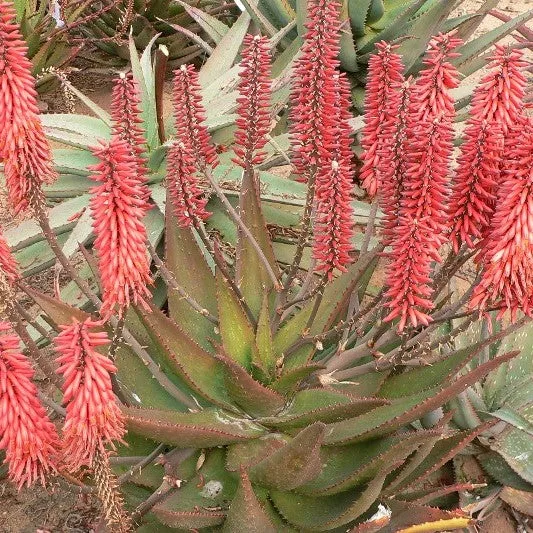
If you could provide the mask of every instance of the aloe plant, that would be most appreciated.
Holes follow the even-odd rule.
[[[531,218],[529,182],[533,122],[523,112],[525,63],[517,51],[498,49],[490,76],[476,91],[468,136],[479,144],[476,160],[465,143],[453,185],[450,179],[453,147],[454,91],[459,73],[450,62],[461,43],[454,35],[437,35],[430,43],[420,77],[404,80],[398,49],[383,42],[370,67],[369,93],[363,131],[364,163],[375,162],[368,180],[382,196],[363,219],[353,198],[352,119],[347,78],[339,70],[336,4],[315,0],[295,77],[290,155],[279,138],[270,148],[271,106],[277,104],[267,37],[247,34],[234,96],[237,129],[232,150],[217,154],[204,116],[210,102],[201,91],[202,74],[185,65],[174,72],[174,130],[166,141],[150,57],[133,55],[133,73],[116,80],[111,117],[92,105],[99,118],[80,122],[76,116],[40,117],[15,24],[2,36],[10,52],[2,74],[10,100],[2,109],[4,133],[0,146],[11,207],[30,216],[17,230],[24,241],[16,255],[41,245],[41,265],[57,259],[71,280],[57,299],[25,284],[8,244],[0,237],[0,277],[5,321],[0,324],[0,405],[0,427],[11,479],[22,486],[56,473],[101,498],[105,522],[118,531],[212,530],[241,531],[404,531],[466,528],[474,519],[456,507],[456,492],[475,489],[474,484],[450,482],[451,459],[494,426],[494,419],[460,430],[451,426],[452,412],[440,410],[486,377],[494,382],[500,365],[515,363],[519,350],[502,344],[499,354],[490,353],[497,343],[529,322],[530,292],[524,293],[530,247],[523,230]],[[462,332],[490,311],[511,311],[512,323],[461,347]],[[452,279],[475,252],[482,271],[465,292],[451,292]],[[64,174],[55,179],[50,148],[41,130],[41,119],[54,135],[83,149],[54,152]],[[461,215],[454,204],[453,226],[443,227],[448,208],[441,197],[464,189],[473,207]],[[35,388],[30,357],[57,386],[62,407]],[[261,171],[276,152],[289,159],[300,182]],[[26,292],[43,312],[36,321],[15,301],[14,286]],[[74,186],[81,194],[49,209],[45,201]],[[60,436],[47,418],[42,401],[65,419]],[[450,230],[461,245],[436,266]],[[71,259],[79,244],[90,240],[95,233],[94,250],[82,249],[84,261],[75,266]],[[485,238],[480,239],[475,224],[462,224],[474,211]],[[42,349],[53,341],[58,357],[54,363]],[[481,125],[494,121],[494,137],[488,140]],[[487,283],[496,267],[501,284]],[[354,223],[366,226],[358,243]],[[98,145],[92,137],[111,137]]]

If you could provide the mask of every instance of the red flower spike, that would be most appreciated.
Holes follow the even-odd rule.
[[[114,441],[122,442],[125,432],[124,419],[112,388],[111,374],[115,373],[117,369],[111,360],[97,351],[102,346],[110,343],[106,331],[94,331],[100,324],[87,319],[81,323],[74,318],[72,324],[61,326],[61,333],[53,340],[60,356],[56,359],[60,366],[57,372],[64,377],[63,392],[63,402],[66,407],[66,415],[63,430],[63,455],[66,467],[71,472],[77,471],[84,465],[91,466],[96,450],[104,451],[107,444],[115,448]]]
[[[383,242],[386,247],[392,243],[394,236],[394,229],[399,222],[400,204],[404,188],[404,177],[406,172],[407,158],[407,137],[408,129],[414,127],[409,113],[411,88],[412,81],[410,77],[400,88],[397,110],[392,110],[383,128],[383,142],[379,157],[380,161],[379,172],[381,183],[380,201],[384,215],[382,231]]]
[[[181,143],[174,143],[168,151],[167,164],[167,182],[169,194],[171,199],[178,222],[181,227],[187,227],[199,220],[206,220],[211,214],[206,210],[207,198],[203,197],[203,192],[199,185],[199,181],[196,173],[195,162],[194,158]]]
[[[140,126],[143,122],[141,117],[140,100],[140,94],[138,85],[131,72],[125,74],[121,74],[115,81],[112,94],[111,112],[112,124],[112,134],[125,141],[129,146],[136,160],[137,176],[140,184],[144,185],[147,180],[147,162],[145,154],[146,144],[144,133],[144,129]],[[146,188],[146,200],[150,195],[150,191]]]
[[[0,1],[0,88],[2,96],[0,100],[0,157],[4,162],[4,171],[10,206],[16,214],[27,212],[29,207],[42,206],[43,200],[41,188],[43,183],[52,183],[57,176],[53,168],[51,150],[40,121],[36,98],[37,94],[34,87],[35,81],[31,74],[32,65],[27,56],[27,48],[16,21],[16,12],[11,2]]]
[[[18,264],[9,247],[1,230],[0,231],[0,269],[2,273],[9,282],[13,284],[18,281],[21,277]]]
[[[151,297],[147,285],[151,283],[149,264],[146,252],[146,230],[143,224],[143,218],[147,209],[143,186],[139,182],[135,174],[136,162],[126,142],[114,137],[110,143],[93,149],[94,155],[100,159],[100,163],[89,168],[94,172],[92,179],[101,184],[91,189],[92,196],[90,203],[93,220],[93,226],[96,237],[94,244],[99,257],[99,267],[103,292],[102,316],[109,316],[118,306],[118,313],[121,317],[131,302],[144,304],[144,297]]]
[[[453,223],[451,241],[457,251],[463,241],[472,249],[475,240],[481,238],[488,229],[501,176],[501,160],[508,131],[517,121],[522,109],[527,81],[521,69],[528,64],[522,59],[523,52],[498,45],[491,59],[492,71],[484,77],[474,92],[471,108],[471,115],[465,130],[465,140],[461,147],[458,170],[456,175],[451,204],[454,208],[452,213]]]
[[[29,361],[21,352],[19,338],[11,332],[11,326],[5,322],[0,322],[0,448],[6,451],[5,463],[9,465],[9,477],[17,486],[19,490],[25,485],[29,486],[38,481],[45,485],[46,476],[56,471],[56,459],[59,442],[55,427],[49,419],[44,408],[38,398],[38,391],[32,380],[34,372]]]
[[[244,39],[244,48],[242,54],[239,88],[239,92],[237,112],[239,116],[236,121],[235,145],[234,149],[236,157],[233,161],[247,170],[263,162],[266,154],[262,150],[267,142],[267,135],[270,130],[270,104],[271,92],[270,69],[270,46],[268,38],[247,34]]]
[[[317,262],[316,271],[322,271],[331,279],[335,269],[344,272],[351,259],[353,228],[353,211],[350,203],[353,186],[353,170],[352,159],[350,117],[351,94],[349,83],[344,74],[336,74],[334,80],[337,86],[336,93],[334,125],[329,131],[322,150],[321,162],[317,172],[315,184],[315,206],[316,212],[313,254]]]
[[[310,0],[308,4],[308,21],[306,25],[307,30],[300,57],[296,62],[292,95],[291,99],[294,105],[291,111],[291,140],[293,155],[292,160],[301,181],[307,181],[313,177],[320,162],[322,142],[331,126],[334,114],[333,103],[336,97],[333,80],[339,63],[338,56],[340,48],[339,43],[339,23],[340,3],[335,0]]]
[[[393,51],[399,47],[383,41],[376,44],[378,52],[369,59],[368,81],[366,87],[365,112],[364,116],[365,124],[362,132],[361,145],[363,149],[362,166],[359,177],[364,188],[371,197],[375,196],[381,185],[380,169],[388,167],[391,161],[387,159],[388,151],[382,147],[388,139],[386,131],[391,128],[391,122],[397,118],[396,114],[399,106],[399,90],[403,82],[403,65],[400,56]]]
[[[175,124],[177,138],[195,158],[200,169],[206,165],[210,165],[214,167],[218,164],[218,157],[215,150],[210,141],[210,136],[205,124],[206,114],[200,91],[199,75],[193,65],[183,65],[174,73],[174,92],[173,96]]]
[[[501,315],[508,309],[511,314],[511,319],[515,320],[518,309],[533,317],[533,150],[533,118],[522,118],[514,129],[509,132],[504,158],[503,181],[500,187],[491,226],[479,255],[483,266],[482,280],[475,288],[470,304],[471,309],[479,308],[481,312],[489,305],[501,305]]]
[[[415,96],[413,100],[413,111],[416,122],[431,121],[442,116],[446,120],[452,121],[455,115],[454,100],[449,90],[457,87],[459,83],[459,72],[448,60],[461,55],[453,51],[462,44],[462,40],[454,37],[455,31],[445,34],[440,34],[431,39],[423,62],[425,67],[420,73],[415,86]]]

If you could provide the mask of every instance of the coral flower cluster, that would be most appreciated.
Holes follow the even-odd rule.
[[[0,158],[4,164],[4,170],[10,205],[15,214],[27,212],[29,208],[42,208],[43,204],[42,185],[56,180],[56,174],[53,168],[51,149],[43,131],[39,116],[33,78],[31,74],[31,63],[27,57],[27,46],[23,40],[18,26],[15,21],[16,15],[14,7],[11,3],[0,1],[0,95]]]
[[[511,311],[513,319],[519,309],[530,314],[533,294],[529,271],[531,254],[528,228],[533,226],[533,209],[528,211],[531,175],[531,161],[528,157],[530,120],[522,115],[526,79],[521,71],[525,65],[521,52],[498,46],[492,58],[491,69],[475,91],[461,152],[453,180],[450,165],[453,148],[454,99],[450,90],[458,86],[458,74],[451,62],[461,42],[451,34],[440,34],[430,42],[422,70],[415,83],[411,79],[403,81],[401,59],[383,42],[371,62],[363,139],[364,164],[360,178],[369,192],[378,191],[385,217],[383,235],[391,259],[387,272],[387,320],[398,318],[399,332],[407,326],[428,325],[431,320],[433,271],[434,263],[440,261],[440,248],[450,239],[456,253],[462,243],[478,249],[477,261],[483,269],[481,281],[474,291],[470,307],[483,309],[489,305]]]
[[[144,299],[150,295],[147,285],[151,283],[150,268],[146,251],[146,229],[143,223],[143,218],[147,208],[143,186],[138,179],[136,159],[126,141],[114,136],[109,143],[93,149],[93,153],[101,161],[92,167],[92,179],[100,184],[91,189],[92,195],[90,205],[93,221],[93,226],[96,237],[94,245],[99,257],[99,267],[103,293],[102,316],[109,316],[116,308],[120,317],[131,303],[143,303]]]
[[[6,461],[9,466],[9,478],[20,488],[24,485],[30,485],[39,480],[44,484],[45,476],[56,471],[59,442],[55,427],[49,419],[38,397],[37,389],[32,380],[34,372],[29,361],[21,352],[19,338],[12,333],[10,324],[0,321],[0,448],[6,451]]]
[[[75,320],[71,324],[62,326],[60,334],[53,340],[60,356],[56,359],[60,366],[57,372],[63,376],[63,402],[66,406],[66,414],[63,429],[63,452],[66,467],[73,472],[85,465],[91,466],[97,450],[104,451],[106,443],[114,446],[114,441],[122,441],[125,431],[123,417],[112,388],[111,376],[117,369],[110,359],[96,350],[110,343],[106,331],[98,331],[99,324],[88,319],[82,322]]]
[[[266,143],[271,121],[269,108],[271,95],[270,66],[270,48],[269,41],[266,37],[254,36],[249,34],[245,36],[242,55],[238,102],[238,112],[239,116],[236,121],[237,129],[235,136],[235,162],[244,168],[249,169],[263,161],[265,156],[262,150]]]

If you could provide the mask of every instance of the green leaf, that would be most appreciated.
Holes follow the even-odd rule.
[[[270,317],[269,300],[267,295],[265,293],[263,300],[258,322],[256,333],[256,341],[258,360],[254,363],[268,373],[272,374],[274,372],[277,358],[274,353]]]
[[[68,238],[62,247],[63,252],[67,258],[71,258],[75,253],[79,251],[79,245],[84,244],[88,241],[92,234],[92,219],[90,209],[85,209],[82,214],[78,219],[75,226],[68,236]]]
[[[223,532],[232,533],[276,533],[277,530],[270,520],[267,514],[259,502],[254,492],[248,476],[243,469],[240,476],[240,483],[236,493],[230,505],[225,523],[222,529]]]
[[[351,25],[349,24],[348,5],[349,0],[344,0],[341,15],[341,24],[344,24],[340,34],[340,47],[339,58],[341,62],[342,68],[349,72],[355,72],[359,69],[357,59],[357,54],[352,33]]]
[[[258,483],[264,486],[275,488],[281,490],[291,490],[306,483],[318,475],[323,466],[320,455],[320,449],[326,425],[318,422],[300,431],[291,441],[284,446],[275,451],[269,456],[250,468],[250,477],[254,483]]]
[[[424,414],[441,406],[455,396],[484,377],[489,372],[500,364],[511,359],[516,356],[517,352],[511,352],[484,363],[473,370],[442,389],[433,389],[395,400],[391,405],[379,407],[368,413],[352,419],[330,424],[325,439],[325,444],[329,445],[342,444],[375,437],[388,433],[423,416]]]
[[[41,120],[45,129],[46,136],[54,140],[86,149],[97,145],[99,141],[109,139],[110,135],[110,128],[101,119],[84,115],[70,114],[45,114],[41,116]]]
[[[238,232],[238,239],[235,278],[245,300],[255,317],[259,316],[264,294],[271,291],[273,284],[265,266],[248,238],[239,227]],[[241,186],[239,215],[246,226],[250,231],[259,245],[272,270],[278,275],[278,268],[261,208],[258,184],[255,174],[248,172],[244,172]]]
[[[199,448],[221,446],[250,439],[256,438],[264,434],[265,430],[248,419],[238,418],[224,411],[216,409],[208,409],[195,413],[183,413],[172,411],[123,407],[122,409],[124,414],[127,428],[136,434],[182,448],[194,447]]]
[[[528,420],[525,416],[514,409],[507,407],[502,407],[496,411],[489,413],[492,416],[499,419],[504,421],[516,428],[521,430],[525,432],[531,436],[533,436],[533,423]]]
[[[249,370],[251,367],[252,360],[257,360],[257,348],[255,345],[255,334],[254,329],[247,316],[241,304],[226,280],[221,273],[217,270],[216,277],[219,323],[220,332],[225,353],[244,367]]]
[[[256,381],[247,373],[245,369],[236,362],[229,358],[222,355],[217,355],[217,359],[225,369],[224,373],[229,394],[235,402],[238,405],[247,413],[252,416],[267,416],[276,413],[282,409],[285,404],[285,400],[283,396],[269,388]]]
[[[217,305],[215,279],[200,249],[190,228],[180,228],[169,208],[166,215],[165,248],[165,263],[179,286],[194,299],[213,316],[217,316],[218,312]],[[212,351],[212,345],[208,339],[216,337],[213,325],[206,317],[196,312],[184,298],[177,292],[169,288],[168,297],[169,315],[191,338],[195,339],[205,350]]]
[[[205,398],[216,405],[232,409],[232,403],[225,386],[223,366],[215,358],[205,351],[185,334],[177,324],[163,314],[159,309],[152,307],[150,314],[138,309],[139,314],[151,337],[157,344],[167,365],[180,375],[188,384],[192,388]]]
[[[466,43],[457,50],[461,56],[451,61],[463,75],[468,76],[480,68],[485,63],[484,59],[478,57],[482,53],[495,43],[499,41],[533,17],[533,8],[490,31],[484,33],[480,36]]]
[[[236,59],[245,35],[247,33],[250,22],[250,16],[247,12],[243,12],[227,32],[222,38],[213,52],[206,60],[199,73],[199,79],[202,86],[206,87],[228,71],[233,65]]]
[[[62,82],[68,88],[69,92],[71,92],[78,97],[78,99],[88,107],[106,126],[111,127],[111,118],[108,112],[107,112],[68,81],[63,80]]]
[[[90,151],[86,150],[58,149],[53,149],[53,158],[54,164],[58,172],[68,174],[76,174],[80,176],[87,176],[91,173],[87,169],[88,166],[96,164],[98,160]],[[106,137],[109,136],[107,132]]]
[[[288,443],[290,439],[288,436],[275,433],[269,433],[257,439],[234,444],[228,447],[226,458],[226,468],[230,471],[237,472],[242,468],[247,470],[251,467],[257,464]]]
[[[290,371],[286,372],[270,385],[271,388],[282,394],[287,395],[291,394],[298,385],[302,381],[308,377],[313,373],[325,367],[319,364],[311,364],[291,369]]]
[[[513,429],[502,435],[500,435],[496,441],[491,445],[491,449],[499,453],[505,460],[510,467],[523,479],[533,485],[533,439],[525,432],[517,429]]]
[[[359,37],[363,36],[365,33],[365,26],[372,0],[348,0],[348,9],[351,27],[354,36]]]
[[[533,491],[533,484],[528,483],[523,479],[514,471],[500,454],[496,452],[489,451],[475,456],[485,471],[496,481],[500,484],[506,486],[520,490]]]
[[[226,515],[226,511],[222,509],[234,498],[237,487],[237,480],[235,476],[228,473],[224,467],[224,449],[214,449],[208,453],[204,463],[197,473],[186,481],[181,488],[154,507],[153,513],[164,524],[182,531],[212,527],[222,524]],[[150,533],[160,530],[155,528]]]
[[[228,26],[213,16],[181,0],[174,0],[184,8],[187,12],[215,42],[218,45],[229,30]]]
[[[320,389],[306,389],[296,393],[289,406],[272,419],[261,419],[262,424],[285,429],[305,426],[316,421],[331,422],[356,416],[389,402],[379,398],[356,398],[337,392]]]
[[[286,520],[306,531],[328,531],[345,525],[355,520],[368,510],[378,497],[388,471],[378,475],[370,481],[363,491],[348,491],[332,496],[319,498],[284,492],[272,491],[271,496],[273,503]]]
[[[480,352],[481,348],[478,343],[452,353],[448,355],[442,360],[429,366],[420,367],[398,374],[393,375],[388,377],[383,384],[379,392],[379,396],[391,399],[398,398],[412,394],[413,388],[413,383],[417,383],[416,387],[418,391],[426,390],[448,382],[474,357]]]

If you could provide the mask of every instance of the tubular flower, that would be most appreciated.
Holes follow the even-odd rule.
[[[452,212],[453,224],[451,239],[455,249],[464,241],[472,249],[474,240],[481,238],[488,228],[493,211],[501,172],[501,159],[508,131],[517,121],[522,109],[527,80],[521,70],[527,63],[522,60],[522,52],[497,45],[491,63],[492,71],[484,77],[474,92],[471,109],[471,115],[465,131],[465,141],[461,147],[460,164],[456,175],[451,205],[455,207]]]
[[[384,246],[390,245],[394,237],[394,228],[398,225],[400,210],[400,203],[404,187],[404,178],[406,171],[407,159],[406,155],[407,145],[406,146],[408,128],[413,126],[409,112],[410,106],[411,78],[404,82],[400,90],[398,108],[391,113],[383,130],[384,141],[382,147],[382,156],[379,165],[379,173],[381,181],[381,189],[380,200],[384,216],[382,232]]]
[[[340,4],[335,0],[311,0],[308,4],[308,15],[307,30],[299,59],[296,64],[292,95],[291,101],[295,102],[291,112],[291,140],[293,155],[292,159],[301,181],[312,180],[320,161],[322,140],[332,125],[333,105],[335,98],[335,85],[333,81],[339,62],[337,58],[339,51],[339,20]]]
[[[233,161],[247,170],[264,161],[265,153],[261,151],[267,142],[267,135],[270,130],[270,114],[269,109],[271,94],[270,67],[270,46],[269,41],[266,37],[254,36],[249,34],[244,37],[244,48],[242,55],[238,103],[237,112],[239,116],[236,121],[237,129],[235,136],[235,150],[236,157]]]
[[[211,214],[206,210],[207,198],[204,197],[200,188],[193,157],[182,143],[175,142],[169,150],[167,160],[167,181],[170,198],[174,207],[174,212],[181,227],[187,227],[199,220],[206,220]]]
[[[353,211],[350,203],[353,184],[353,175],[352,156],[349,119],[351,118],[350,109],[351,97],[349,83],[344,74],[337,74],[335,80],[337,84],[335,108],[334,127],[329,130],[328,135],[324,140],[322,162],[317,172],[315,186],[315,201],[316,217],[314,233],[315,237],[313,250],[313,254],[317,262],[317,271],[322,271],[331,279],[335,269],[346,272],[346,265],[351,262],[350,253],[352,249],[351,239],[353,235]]]
[[[15,20],[16,14],[12,3],[0,1],[0,91],[2,95],[0,102],[0,156],[4,162],[4,170],[10,205],[15,214],[26,212],[29,207],[42,207],[44,201],[41,189],[42,183],[51,183],[57,178],[53,167],[51,150],[48,142],[45,138],[37,107],[34,80],[31,74],[31,63],[26,56],[27,48]]]
[[[376,45],[378,52],[371,57],[369,61],[368,82],[366,88],[365,113],[364,117],[365,123],[362,133],[361,144],[363,151],[362,159],[363,163],[359,176],[363,186],[370,196],[375,196],[381,184],[381,169],[389,165],[391,155],[384,145],[388,139],[387,130],[391,128],[391,121],[395,121],[399,103],[399,90],[403,82],[403,65],[400,56],[393,51],[399,47],[382,41]]]
[[[63,402],[66,407],[66,415],[63,430],[63,454],[66,466],[71,471],[75,471],[84,465],[91,466],[96,452],[100,450],[105,451],[105,445],[109,443],[114,450],[114,441],[122,442],[125,431],[123,416],[112,388],[111,374],[115,373],[117,369],[110,359],[97,351],[102,346],[108,344],[109,340],[105,331],[94,331],[100,324],[87,319],[81,323],[74,318],[72,324],[61,326],[61,333],[53,340],[60,356],[56,359],[60,366],[57,372],[64,377],[63,392]]]
[[[130,71],[126,74],[121,73],[118,79],[115,80],[112,94],[111,115],[113,125],[112,130],[113,135],[118,137],[123,140],[129,145],[130,149],[136,160],[137,178],[142,185],[146,184],[147,164],[145,155],[145,147],[146,143],[143,129],[140,125],[142,124],[140,105],[140,98],[138,85]],[[149,197],[150,192],[146,188],[146,198]]]
[[[210,141],[210,136],[205,125],[206,113],[202,101],[198,73],[193,65],[183,65],[174,73],[174,92],[173,96],[175,124],[177,138],[195,158],[199,168],[209,165],[215,167],[218,163],[218,158],[215,150]]]
[[[504,159],[503,180],[499,190],[497,202],[491,225],[480,254],[483,270],[481,281],[475,288],[469,307],[482,310],[489,304],[500,305],[503,313],[506,309],[510,311],[512,320],[516,318],[518,309],[529,315],[533,316],[533,133],[533,118],[523,118],[514,130],[510,131]]]
[[[143,188],[135,177],[135,161],[126,142],[114,137],[110,143],[93,149],[94,155],[100,159],[100,163],[89,168],[94,172],[92,179],[101,184],[91,189],[92,197],[90,202],[96,239],[94,245],[99,255],[99,267],[103,291],[103,305],[100,313],[107,317],[117,306],[120,317],[131,302],[144,304],[144,298],[150,296],[147,284],[151,283],[148,259],[146,253],[146,231],[142,220],[146,210]]]
[[[415,87],[416,96],[413,100],[413,112],[416,122],[432,121],[441,116],[446,121],[452,121],[455,115],[454,100],[449,89],[457,87],[459,75],[457,69],[448,61],[461,55],[453,51],[463,42],[459,39],[453,37],[454,32],[446,34],[439,34],[429,42],[428,48],[423,62],[425,66],[417,80]]]
[[[55,427],[51,422],[37,396],[37,389],[32,380],[34,372],[29,361],[20,351],[20,339],[11,332],[11,326],[5,322],[0,322],[0,448],[6,451],[6,462],[9,466],[9,476],[19,489],[25,485],[29,486],[39,480],[44,486],[46,475],[56,471],[55,462],[59,443]]]
[[[0,270],[7,280],[12,284],[19,280],[20,278],[19,266],[10,249],[1,230],[0,231]]]

